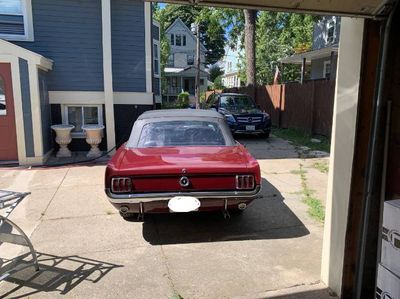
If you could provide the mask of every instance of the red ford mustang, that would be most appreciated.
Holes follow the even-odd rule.
[[[184,109],[186,110],[156,110],[143,113],[134,124],[128,143],[120,147],[108,164],[105,177],[105,190],[111,203],[119,210],[122,217],[129,218],[135,216],[142,217],[146,213],[159,213],[222,210],[225,216],[229,216],[228,210],[244,210],[251,201],[260,196],[261,184],[260,168],[258,163],[242,145],[234,141],[231,133],[222,115],[214,111]]]

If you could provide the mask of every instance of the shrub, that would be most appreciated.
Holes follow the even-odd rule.
[[[187,108],[189,105],[189,93],[187,92],[182,92],[178,95],[177,104],[177,108]]]

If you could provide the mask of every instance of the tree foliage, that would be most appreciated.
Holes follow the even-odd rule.
[[[280,67],[279,59],[293,54],[310,50],[312,45],[313,27],[316,18],[309,15],[288,13],[265,12],[260,13],[257,24],[256,49],[257,81],[258,84],[272,84],[275,73],[276,67]],[[284,74],[285,81],[291,81],[298,80],[300,73],[300,67],[295,65],[285,65]]]
[[[168,40],[165,34],[166,27],[165,26],[166,23],[165,16],[160,8],[157,3],[154,3],[153,6],[154,15],[154,19],[159,22],[160,26],[160,58],[161,80],[161,90],[162,94],[166,94],[167,84],[166,78],[164,74],[164,70],[167,65],[169,54],[170,56],[170,45]]]
[[[224,74],[224,73],[220,66],[218,65],[214,65],[209,68],[209,70],[210,78],[209,78],[211,82],[214,82],[216,78]]]
[[[224,49],[226,40],[225,35],[225,30],[222,22],[220,22],[219,15],[220,17],[219,10],[215,8],[201,6],[167,4],[164,9],[158,9],[158,19],[163,19],[165,30],[179,17],[190,30],[192,23],[200,23],[200,40],[207,50],[205,54],[206,58],[206,64],[213,64],[220,60],[224,56],[225,52]]]

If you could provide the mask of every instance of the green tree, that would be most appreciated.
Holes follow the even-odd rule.
[[[209,68],[210,80],[212,82],[214,82],[217,77],[223,75],[224,72],[223,71],[220,67],[221,66],[215,65],[214,65]]]
[[[224,27],[219,18],[220,14],[217,8],[204,7],[189,5],[183,5],[167,4],[164,9],[160,9],[160,13],[162,14],[165,21],[165,29],[169,27],[178,17],[183,21],[188,28],[191,28],[191,23],[200,23],[200,29],[201,41],[207,50],[205,54],[206,58],[206,64],[214,64],[222,58],[225,53],[224,49],[226,40]]]
[[[216,77],[213,83],[212,88],[214,90],[221,90],[225,88],[222,82],[222,77],[221,75],[217,77]]]
[[[170,45],[168,40],[165,34],[166,27],[165,24],[166,24],[165,15],[162,11],[157,3],[153,4],[154,19],[159,22],[160,26],[160,59],[161,81],[161,90],[162,94],[166,94],[167,84],[167,80],[164,74],[165,74],[164,70],[167,65],[168,59],[170,55]]]
[[[309,15],[302,14],[267,12],[260,13],[257,26],[257,37],[256,41],[257,45],[257,67],[259,71],[257,80],[259,84],[272,84],[275,73],[276,67],[280,67],[279,59],[293,54],[310,50],[312,45],[313,28],[316,18]],[[284,70],[284,77],[285,81],[291,81],[298,80],[300,76],[300,66],[287,64]]]

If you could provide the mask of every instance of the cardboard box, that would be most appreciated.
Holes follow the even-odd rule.
[[[399,277],[400,277],[400,199],[398,200],[385,201],[384,206],[383,225],[382,232],[382,241],[381,264],[386,268],[391,271]]]
[[[376,298],[379,299],[399,299],[400,297],[400,278],[380,264],[379,263],[378,270],[377,281]]]

